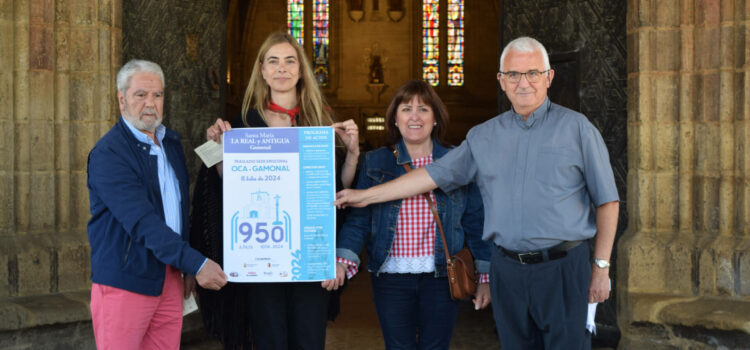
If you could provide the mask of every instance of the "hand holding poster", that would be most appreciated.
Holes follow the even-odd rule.
[[[269,282],[318,281],[335,278],[335,207],[331,204],[335,197],[334,131],[329,127],[295,127],[291,128],[254,128],[234,129],[224,134],[223,176],[224,211],[223,215],[224,269],[231,282]]]

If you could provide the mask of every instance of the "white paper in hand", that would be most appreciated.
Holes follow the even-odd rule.
[[[596,334],[596,328],[595,319],[596,311],[598,303],[589,303],[588,306],[587,314],[586,329],[592,334]],[[611,291],[611,280],[609,280],[609,288]]]
[[[595,316],[598,303],[589,303],[588,306],[587,315],[586,328],[590,333],[595,335],[596,331]]]
[[[188,299],[183,299],[183,316],[184,316],[193,312],[197,310],[198,308],[196,301],[192,293],[191,293]]]
[[[209,168],[218,163],[222,161],[223,155],[223,149],[222,145],[212,140],[210,140],[196,148],[195,147],[195,151],[201,159],[208,169]]]

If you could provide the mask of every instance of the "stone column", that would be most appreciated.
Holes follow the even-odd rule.
[[[750,16],[750,2],[729,0],[667,1],[628,0],[627,36],[628,44],[628,211],[630,215],[628,230],[619,244],[618,284],[619,288],[619,323],[623,336],[620,344],[622,348],[666,347],[704,344],[706,331],[721,344],[731,347],[736,339],[750,340],[750,280],[750,149],[747,145],[750,138],[750,48],[747,21]]]
[[[0,104],[5,112],[0,114],[0,315],[0,331],[26,328],[57,322],[55,316],[44,317],[23,306],[32,298],[52,298],[59,293],[86,291],[89,287],[89,251],[85,225],[89,217],[86,171],[87,155],[97,139],[113,124],[118,112],[115,94],[115,75],[121,64],[121,0],[0,0],[0,85]],[[60,310],[48,310],[54,314]]]

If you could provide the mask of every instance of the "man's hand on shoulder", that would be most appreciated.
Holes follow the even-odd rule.
[[[227,282],[227,277],[221,268],[217,263],[210,259],[208,259],[203,267],[200,271],[196,276],[196,280],[200,286],[206,289],[217,290],[221,289]]]

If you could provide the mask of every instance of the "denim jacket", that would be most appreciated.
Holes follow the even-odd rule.
[[[337,256],[360,265],[358,254],[366,242],[369,259],[367,269],[377,274],[388,256],[396,233],[397,222],[402,200],[369,205],[364,208],[355,208],[346,216],[346,220],[337,237]],[[437,188],[434,192],[450,255],[457,253],[467,244],[473,255],[478,273],[488,273],[491,250],[491,244],[481,240],[484,220],[482,199],[476,185],[472,183],[447,193]],[[394,158],[391,148],[383,147],[365,154],[358,177],[357,189],[366,189],[393,180],[406,172],[402,165],[412,162],[403,140],[396,145],[398,152],[398,159]],[[445,255],[437,224],[434,254],[435,262],[435,277],[446,276]],[[449,150],[433,140],[433,160],[442,157]]]

